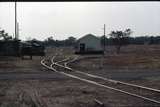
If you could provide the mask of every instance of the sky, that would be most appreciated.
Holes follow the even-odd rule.
[[[108,34],[112,31],[119,30],[124,30],[130,28],[133,32],[131,36],[160,35],[160,2],[17,2],[17,18],[19,25],[19,38],[23,40],[34,38],[39,40],[43,40],[51,36],[55,39],[63,40],[71,36],[78,38],[90,33],[99,36],[103,36],[103,27],[106,23],[106,34]],[[14,2],[0,2],[0,28],[5,30],[8,33],[13,36],[15,27],[14,23]]]

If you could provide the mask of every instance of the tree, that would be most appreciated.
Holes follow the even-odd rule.
[[[9,40],[13,38],[7,34],[9,33],[5,33],[5,30],[0,30],[0,37],[3,37],[4,40]]]
[[[55,41],[56,42],[53,38],[52,36],[51,36],[47,38],[44,42],[46,46],[55,46],[56,45]]]
[[[75,44],[76,42],[76,38],[75,38],[71,36],[69,37],[65,40],[65,45],[70,46],[76,45]]]
[[[45,46],[53,46],[57,47],[62,46],[74,46],[76,43],[76,38],[75,38],[71,36],[64,40],[54,40],[52,36],[48,37],[44,42]]]
[[[127,29],[124,31],[111,31],[111,33],[109,34],[113,39],[113,43],[116,47],[116,51],[118,55],[119,54],[121,47],[121,46],[126,45],[129,43],[129,39],[128,39],[131,33],[132,33],[131,29]]]

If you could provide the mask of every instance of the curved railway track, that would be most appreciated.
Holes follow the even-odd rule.
[[[47,63],[45,57],[41,62],[41,64],[45,67],[49,69],[69,77],[80,80],[87,83],[93,84],[97,86],[98,86],[112,90],[129,95],[135,97],[140,98],[147,101],[158,104],[160,107],[160,97],[156,97],[159,96],[160,96],[160,90],[151,88],[138,85],[128,83],[111,79],[87,73],[70,68],[68,65],[70,63],[78,60],[78,57],[72,58],[67,58],[63,59],[57,58],[57,59],[55,58],[59,55],[57,54],[50,59],[50,63]]]

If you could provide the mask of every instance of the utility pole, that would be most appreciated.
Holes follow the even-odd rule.
[[[15,40],[17,37],[17,5],[15,0]]]
[[[17,26],[18,26],[17,19],[17,2],[15,0],[15,38],[17,41],[18,38],[18,34],[17,36],[18,31]]]
[[[105,23],[104,25],[104,54],[105,52]]]
[[[103,49],[104,53],[102,57],[101,56],[100,68],[103,68],[105,57],[105,23],[104,25],[104,29],[103,27],[104,33],[103,37],[104,35],[104,41],[103,39],[104,43],[103,46],[104,44]]]
[[[19,23],[17,21],[17,34],[16,39],[20,38],[19,37]]]

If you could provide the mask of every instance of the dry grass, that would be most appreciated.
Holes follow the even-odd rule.
[[[139,106],[149,106],[154,105],[132,97],[126,96],[123,94],[119,94],[113,91],[94,86],[94,85],[84,83],[80,81],[69,78],[70,79],[54,80],[28,80],[4,81],[0,81],[0,107],[36,107],[40,106],[45,107],[96,107],[94,100],[95,98],[103,102],[106,107],[134,107],[135,103]],[[112,54],[114,53],[114,49],[110,47],[110,52],[106,56],[104,65],[107,66],[117,67],[115,66],[122,67],[136,67],[141,66],[141,68],[159,68],[160,55],[159,46],[151,46],[147,47],[147,51],[145,46],[130,46],[122,48],[121,55]],[[46,69],[41,66],[40,63],[41,57],[33,57],[33,60],[22,60],[18,58],[6,60],[5,58],[0,60],[0,72],[9,72],[13,71],[18,72],[46,72]],[[100,59],[89,59],[83,60],[76,64],[85,68],[85,70],[92,68],[93,69],[99,69]],[[58,51],[62,49],[57,48],[51,48],[46,50],[47,52],[47,56],[52,56]],[[63,48],[64,57],[73,55],[73,50],[70,48]],[[157,81],[159,80],[154,80]]]
[[[142,45],[138,46],[134,46],[133,45],[129,46],[123,47],[120,54],[115,54],[114,51],[114,47],[107,47],[107,51],[105,57],[106,58],[102,60],[102,58],[97,58],[82,60],[80,62],[76,63],[81,67],[85,69],[93,68],[94,70],[95,68],[99,69],[101,65],[101,63],[103,63],[103,67],[106,68],[111,68],[117,69],[121,68],[142,69],[159,69],[160,67],[160,46],[158,45],[144,46]]]
[[[108,65],[121,67],[125,66],[135,68],[133,67],[138,68],[144,68],[148,69],[146,68],[153,69],[159,69],[160,67],[160,46],[158,45],[148,45],[132,46],[133,45],[125,47],[122,49],[122,53],[118,55],[113,55],[115,56],[111,55],[112,56],[108,55],[105,60],[106,60],[104,64]]]
[[[154,56],[150,55],[152,56],[144,55],[121,55],[117,56],[107,56],[105,60],[104,65],[116,67],[126,67],[124,66],[135,68],[133,67],[138,68],[145,68],[156,69],[160,68],[160,56]]]

